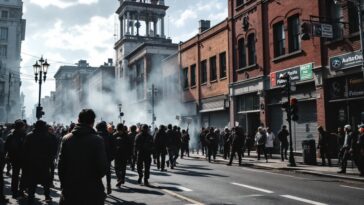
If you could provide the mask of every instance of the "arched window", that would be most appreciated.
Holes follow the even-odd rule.
[[[246,56],[245,45],[244,38],[242,38],[238,40],[238,60],[239,68],[243,68],[246,67]]]
[[[249,34],[248,39],[247,45],[248,51],[248,65],[252,65],[256,64],[256,56],[255,41],[256,43],[255,38],[255,34],[253,33],[251,34]]]

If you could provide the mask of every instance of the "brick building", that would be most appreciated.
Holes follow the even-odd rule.
[[[181,72],[181,81],[183,89],[183,101],[188,111],[186,115],[195,119],[196,122],[200,122],[202,127],[206,127],[210,126],[218,128],[223,128],[229,125],[229,90],[228,88],[230,76],[228,67],[229,63],[228,55],[229,57],[228,30],[228,21],[226,20],[210,28],[210,21],[200,20],[200,30],[198,34],[180,45],[179,53]]]

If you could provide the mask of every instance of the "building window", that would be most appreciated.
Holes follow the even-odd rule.
[[[7,45],[0,45],[0,57],[7,57]]]
[[[239,68],[243,68],[246,67],[246,57],[244,40],[242,37],[240,40],[239,38],[238,45],[238,56],[239,64]]]
[[[201,79],[201,84],[203,84],[207,83],[207,61],[205,60],[201,62],[201,77],[200,81]]]
[[[219,58],[220,74],[220,78],[225,78],[227,76],[226,63],[226,52],[222,52],[224,53],[220,53]]]
[[[349,26],[349,32],[352,33],[359,32],[359,21],[358,12],[357,8],[353,2],[348,2],[348,6]]]
[[[8,40],[8,28],[6,27],[1,27],[0,30],[0,40]]]
[[[183,79],[182,80],[183,84],[183,88],[186,88],[184,89],[188,88],[188,67],[184,68],[183,67],[182,73],[183,71],[182,75]]]
[[[214,81],[217,80],[217,69],[216,60],[216,56],[212,57],[210,59],[210,81]]]
[[[10,13],[6,10],[2,10],[1,13],[1,18],[8,18],[9,14]]]
[[[248,37],[248,46],[247,44],[248,50],[248,63],[249,65],[253,65],[256,64],[256,57],[255,40],[255,34],[250,34]]]
[[[343,25],[344,24],[340,23],[342,15],[342,10],[340,5],[334,3],[334,1],[326,1],[327,3],[328,12],[327,15],[328,19],[330,19],[333,27],[333,36],[332,40],[334,40],[341,39],[343,32]]]
[[[257,110],[261,109],[259,107],[260,104],[259,101],[259,96],[256,93],[252,94],[244,95],[238,98],[238,111],[241,112],[248,111]]]
[[[274,56],[277,57],[285,54],[285,34],[283,21],[277,23],[273,26],[274,50]]]
[[[244,4],[244,0],[236,0],[236,5],[237,7]]]
[[[300,48],[300,30],[299,32],[300,25],[299,16],[297,15],[295,15],[288,18],[288,28],[289,52],[293,52],[299,50]]]
[[[195,86],[196,84],[196,65],[195,64],[190,67],[191,71],[191,86]]]

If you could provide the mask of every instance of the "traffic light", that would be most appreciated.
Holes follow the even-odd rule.
[[[305,22],[304,21],[301,25],[301,40],[310,40],[310,35],[311,31],[310,27],[311,25],[309,23]]]
[[[45,114],[43,110],[43,107],[39,106],[36,108],[36,118],[39,119]]]
[[[295,98],[291,98],[290,104],[291,108],[291,117],[293,121],[298,121],[299,117],[298,116],[298,100]]]

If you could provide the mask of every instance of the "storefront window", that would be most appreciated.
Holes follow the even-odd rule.
[[[239,112],[250,111],[259,110],[259,96],[256,93],[252,94],[244,95],[238,98],[238,110]]]

